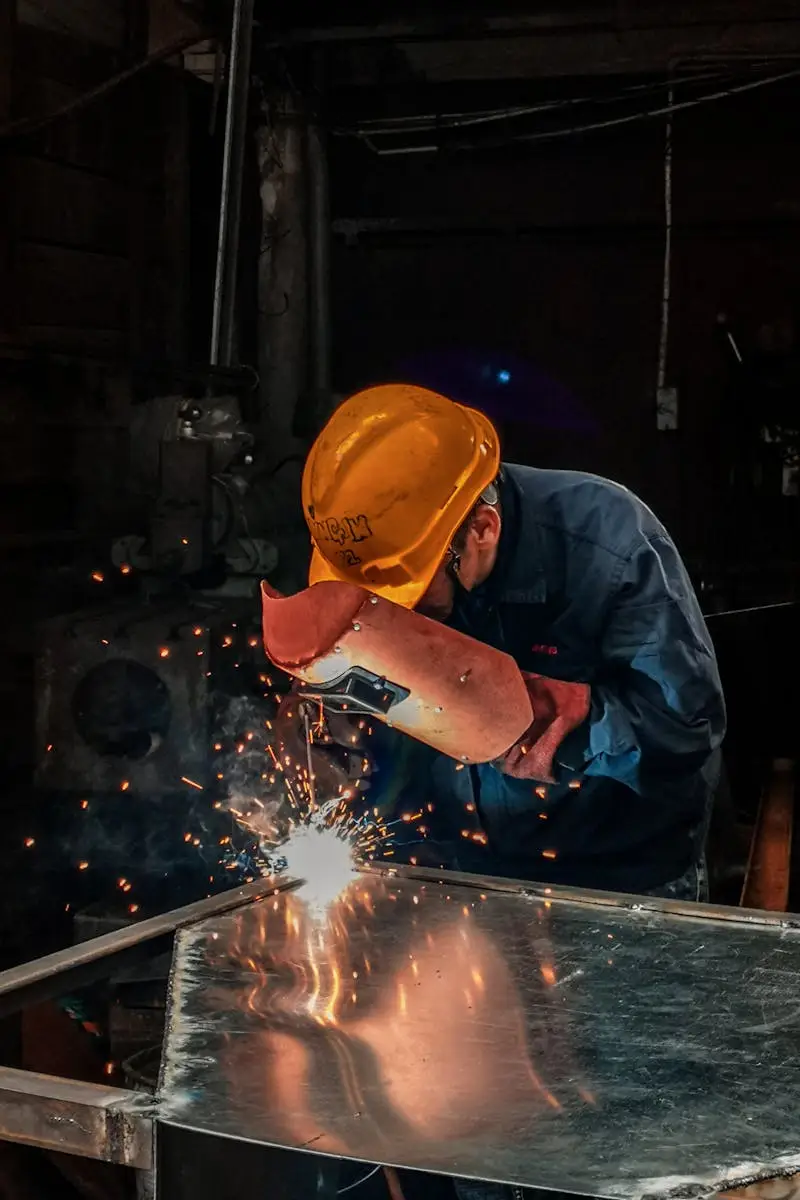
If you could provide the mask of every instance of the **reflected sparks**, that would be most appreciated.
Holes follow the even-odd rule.
[[[318,1137],[325,1124],[325,1153],[353,1153],[341,1114],[352,1114],[359,1136],[374,1139],[373,1155],[386,1137],[407,1139],[415,1145],[448,1144],[478,1128],[492,1129],[502,1122],[497,1093],[500,1087],[503,1112],[524,1112],[529,1123],[548,1122],[590,1105],[593,1088],[573,1054],[547,928],[550,919],[543,909],[533,916],[528,904],[511,909],[509,897],[491,897],[448,883],[426,883],[398,875],[361,871],[325,908],[325,920],[317,920],[303,884],[214,923],[205,936],[205,970],[212,990],[202,998],[202,1009],[222,1013],[233,1035],[213,1050],[237,1107],[237,1119],[266,1114],[277,1138],[296,1145]],[[244,1079],[250,1092],[245,1103],[239,1104]],[[320,1126],[322,1112],[334,1115]]]

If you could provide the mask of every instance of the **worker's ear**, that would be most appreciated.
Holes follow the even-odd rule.
[[[476,544],[479,549],[491,548],[496,545],[499,540],[502,522],[500,514],[496,506],[482,503],[478,508],[473,518],[471,529],[476,539]]]

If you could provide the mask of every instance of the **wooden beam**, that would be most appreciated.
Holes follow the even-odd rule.
[[[750,861],[744,883],[741,901],[742,907],[781,912],[787,911],[789,898],[794,802],[794,762],[782,759],[775,762],[761,802],[753,838]]]
[[[174,0],[149,0],[148,45],[148,52],[153,53],[185,37],[202,36],[203,27],[198,16],[188,11],[185,5],[180,5]]]

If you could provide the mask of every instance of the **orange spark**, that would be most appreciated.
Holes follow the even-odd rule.
[[[181,782],[183,782],[187,785],[199,791],[203,791],[204,790],[203,786],[187,777],[181,777]]]

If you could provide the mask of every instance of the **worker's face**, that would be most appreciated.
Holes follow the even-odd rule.
[[[480,505],[468,528],[460,554],[459,581],[468,592],[484,581],[493,569],[496,559],[501,527],[501,517],[497,509],[490,505]],[[416,607],[424,615],[437,620],[446,620],[452,613],[455,597],[455,584],[448,567],[449,555],[440,565],[427,590]]]

